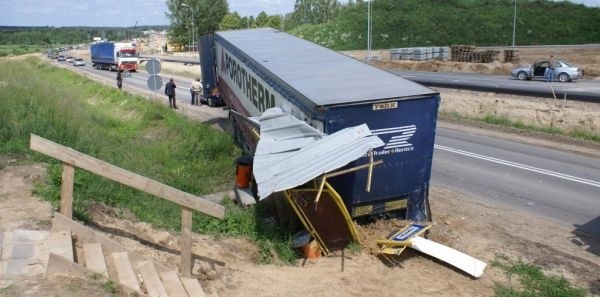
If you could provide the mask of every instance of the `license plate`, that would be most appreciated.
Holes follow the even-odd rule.
[[[387,102],[383,103],[377,103],[373,104],[373,110],[374,110],[393,109],[398,107],[398,106],[397,102]]]

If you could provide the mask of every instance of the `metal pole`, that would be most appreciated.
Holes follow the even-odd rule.
[[[514,0],[514,11],[513,28],[512,45],[513,49],[515,47],[515,43],[516,25],[516,16],[517,0]]]
[[[192,37],[192,43],[193,45],[192,52],[195,52],[195,46],[196,48],[195,39],[195,26],[194,11],[190,6],[190,8],[192,11],[192,32],[193,30]]]
[[[370,1],[368,1],[367,4],[367,59],[367,63],[370,63],[370,48],[369,50],[370,42]]]

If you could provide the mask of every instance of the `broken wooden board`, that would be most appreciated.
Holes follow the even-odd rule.
[[[315,198],[318,193],[318,189],[311,188],[305,189],[295,189],[285,192],[286,197],[294,210],[305,227],[312,237],[316,238],[322,251],[327,254],[331,251],[344,249],[351,241],[359,242],[358,234],[341,198],[334,189],[327,185],[328,189],[322,191],[321,198],[318,203],[315,203]]]
[[[377,243],[380,247],[379,254],[390,255],[399,255],[408,247],[409,247],[438,259],[451,265],[477,278],[481,276],[487,264],[464,253],[446,246],[418,236],[430,228],[432,225],[424,225],[413,223],[398,231],[393,233],[384,240],[378,240]]]
[[[421,237],[414,237],[412,240],[412,244],[410,247],[416,250],[436,258],[449,264],[477,278],[478,278],[482,275],[487,264],[484,262],[459,251],[446,246]]]

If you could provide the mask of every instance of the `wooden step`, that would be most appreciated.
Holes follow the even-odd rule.
[[[188,297],[187,293],[180,280],[176,272],[174,271],[164,272],[160,273],[163,283],[165,289],[169,297]]]
[[[181,281],[190,297],[206,297],[206,295],[202,288],[197,279],[193,278],[189,278],[183,277],[182,276]]]
[[[136,262],[136,268],[140,273],[142,277],[144,286],[146,289],[148,295],[152,297],[168,297],[165,289],[163,286],[158,273],[155,267],[151,261],[142,261],[140,262]]]
[[[137,278],[135,272],[129,259],[129,256],[127,252],[118,252],[110,254],[114,263],[117,276],[116,277],[118,283],[136,291],[141,291],[141,289]]]
[[[74,255],[72,238],[71,231],[60,230],[56,231],[50,233],[48,244],[48,251],[62,257],[71,262],[74,262]]]
[[[109,276],[105,259],[100,243],[94,242],[96,243],[88,243],[83,245],[83,249],[85,262],[85,267],[95,272],[107,277]]]

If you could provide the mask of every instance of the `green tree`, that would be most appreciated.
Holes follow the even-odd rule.
[[[300,25],[305,24],[319,24],[328,22],[335,18],[339,13],[342,6],[337,0],[296,0],[294,10],[293,17],[295,22]]]
[[[219,30],[229,30],[240,29],[244,27],[245,27],[245,23],[242,23],[242,19],[237,12],[233,12],[235,13],[229,13],[225,15],[219,24]]]
[[[164,13],[170,22],[169,33],[169,40],[174,43],[181,45],[187,43],[190,32],[194,30],[193,34],[197,37],[204,35],[208,33],[212,33],[219,29],[219,25],[223,18],[228,13],[228,4],[226,0],[167,0],[167,7],[168,11]]]
[[[261,11],[256,18],[255,22],[255,26],[258,27],[265,27],[269,26],[269,16],[263,11]]]
[[[268,17],[268,26],[272,28],[281,29],[282,29],[282,16],[280,15],[272,15]]]

